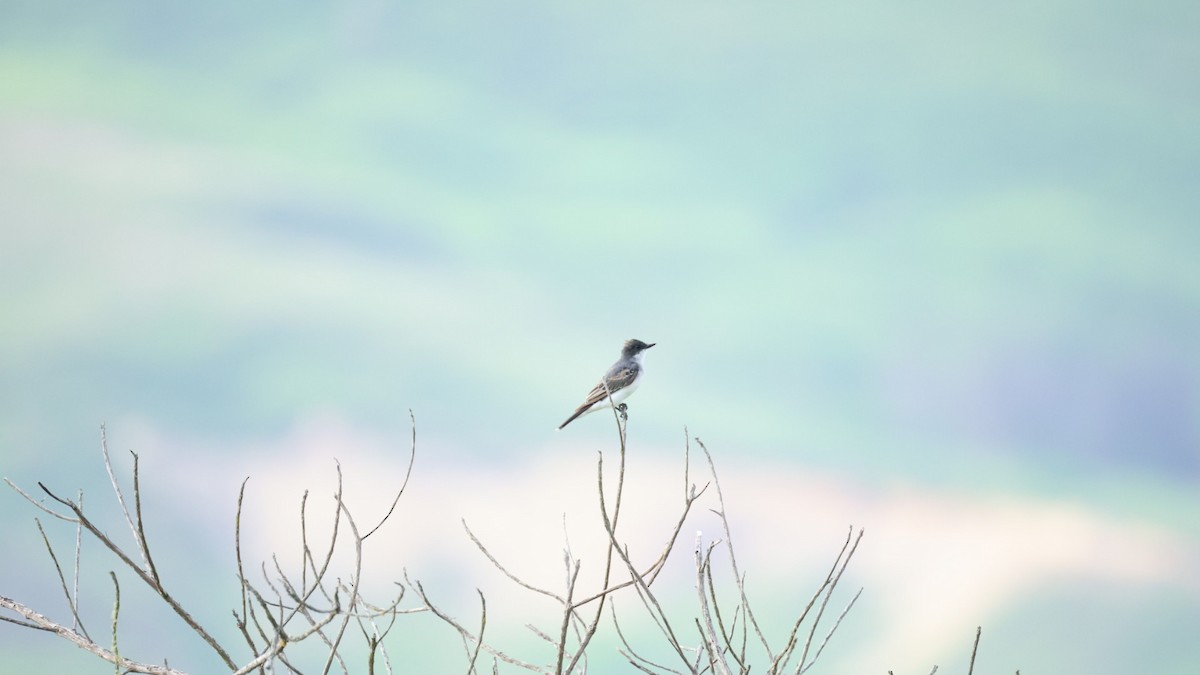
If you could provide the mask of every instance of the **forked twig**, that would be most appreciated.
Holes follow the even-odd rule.
[[[697,618],[697,627],[701,634],[708,657],[709,665],[715,672],[718,666],[724,675],[732,675],[730,668],[724,657],[724,649],[718,640],[708,602],[708,595],[705,591],[706,581],[705,570],[709,568],[713,549],[721,542],[712,542],[704,553],[701,535],[697,533],[694,555],[696,571],[696,586],[703,623]]]
[[[834,575],[828,577],[823,585],[825,589],[824,598],[821,603],[816,616],[813,621],[803,648],[796,673],[798,675],[805,667],[807,657],[818,626],[833,592],[846,569],[863,535],[861,528],[857,537],[842,563]],[[854,527],[849,527],[851,535]]]
[[[101,424],[101,447],[104,464],[112,488],[125,520],[131,532],[146,570],[150,570],[151,566],[146,553],[146,548],[139,534],[138,528],[130,514],[124,498],[123,492],[113,470],[112,464],[107,445],[106,425]],[[157,582],[156,575],[151,576]],[[136,453],[134,456],[136,465]]]
[[[655,662],[638,654],[629,643],[620,627],[617,617],[614,600],[610,605],[610,612],[614,627],[620,641],[623,647],[620,651],[631,664],[643,672],[654,673],[648,668],[652,667],[664,671],[681,675],[681,672]]]
[[[477,643],[482,650],[507,663],[528,670],[541,673],[548,673],[552,671],[515,658],[501,651],[486,644],[460,623],[431,602],[422,585],[419,581],[411,581],[405,571],[405,580],[409,587],[415,590],[427,609],[441,620],[454,628],[459,634],[466,645]]]
[[[864,588],[860,587],[853,597],[836,619],[834,623],[820,644],[812,660],[802,666],[796,673],[803,673],[808,671],[816,662],[819,658],[825,647],[845,617],[861,595]]]
[[[477,640],[474,649],[471,654],[470,659],[468,664],[467,675],[471,675],[476,672],[475,667],[483,640],[487,622],[487,617],[486,600],[482,592],[476,589],[480,599],[481,605],[481,611],[480,626]]]
[[[34,522],[41,536],[49,556],[53,563],[60,582],[60,586],[65,596],[73,617],[73,627],[78,629],[84,637],[90,638],[80,619],[76,600],[77,594],[74,598],[68,589],[64,573],[47,535],[39,519],[35,517]],[[76,585],[78,577],[78,563],[76,563]]]
[[[709,466],[717,496],[720,509],[717,513],[724,527],[724,539],[730,558],[730,564],[735,578],[741,604],[748,623],[752,626],[766,653],[769,661],[776,661],[773,653],[754,615],[745,591],[744,577],[737,563],[731,533],[725,513],[726,509],[720,484],[711,454],[701,440],[697,436],[696,441],[703,451]]]

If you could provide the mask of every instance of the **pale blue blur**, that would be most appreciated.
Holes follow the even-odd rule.
[[[1193,3],[471,3],[40,3],[0,5],[0,472],[29,483],[52,475],[69,489],[95,472],[62,457],[91,456],[100,422],[134,421],[215,445],[278,436],[309,415],[334,414],[368,430],[404,437],[411,408],[430,447],[454,448],[486,468],[544,444],[629,337],[658,343],[630,412],[645,443],[679,444],[684,424],[717,449],[854,475],[870,486],[903,485],[1077,501],[1116,517],[1154,523],[1200,543],[1200,47],[1200,6]],[[1194,585],[1181,600],[1162,597],[1068,588],[1052,603],[1068,622],[1097,611],[1079,599],[1099,596],[1115,616],[1159,627],[1158,642],[1121,630],[1081,672],[1145,670],[1181,674],[1197,653],[1180,631],[1200,620]],[[1062,672],[1077,663],[1049,644],[1027,671]],[[10,498],[4,519],[25,529],[31,513]],[[993,622],[1019,644],[1016,608]],[[571,433],[605,439],[609,430],[572,424]],[[20,631],[0,624],[0,644],[10,649]],[[74,649],[45,639],[44,653]]]

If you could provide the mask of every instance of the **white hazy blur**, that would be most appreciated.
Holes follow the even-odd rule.
[[[850,524],[867,532],[829,612],[833,617],[860,585],[865,597],[845,621],[886,627],[858,633],[853,647],[829,651],[846,672],[916,671],[964,650],[975,626],[1056,583],[1093,581],[1132,592],[1171,584],[1200,599],[1200,551],[1190,539],[1158,524],[1113,519],[1082,504],[863,485],[851,477],[743,459],[725,448],[713,448],[737,552],[752,603],[793,609],[805,602],[845,539]],[[532,449],[512,462],[481,467],[418,442],[413,476],[392,520],[365,546],[365,579],[368,597],[380,602],[405,572],[462,617],[477,611],[474,587],[485,592],[492,622],[519,620],[551,630],[557,620],[553,605],[505,580],[468,540],[462,519],[514,575],[559,593],[564,588],[564,538],[582,564],[579,595],[598,588],[604,542],[597,508],[596,451],[560,434],[552,445]],[[181,521],[195,523],[215,547],[227,544],[240,477],[249,476],[242,522],[243,555],[249,569],[276,552],[285,568],[296,570],[300,496],[309,489],[309,535],[320,550],[330,519],[337,461],[342,463],[346,500],[361,529],[371,527],[388,507],[406,467],[410,439],[368,436],[333,416],[304,421],[284,437],[240,448],[234,456],[184,439],[166,438],[148,424],[129,421],[127,439],[142,450],[142,472],[157,474],[153,484],[171,486],[170,494],[150,494],[148,501],[171,503]],[[681,510],[683,491],[683,447],[640,447],[635,438],[630,441],[620,533],[642,565],[654,560]],[[659,589],[674,614],[689,621],[695,608],[690,564],[697,534],[706,542],[721,538],[715,489],[710,486],[684,526]],[[690,480],[703,486],[711,475],[698,445],[692,444]],[[789,619],[762,620],[769,637],[780,643]],[[621,606],[635,625],[642,612],[630,595]],[[605,451],[608,488],[613,486],[616,453]],[[349,575],[350,557],[341,555],[337,574]],[[724,548],[714,554],[722,571],[727,569]]]

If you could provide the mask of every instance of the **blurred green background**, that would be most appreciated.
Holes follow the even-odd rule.
[[[965,650],[976,625],[985,625],[983,672],[1193,673],[1200,662],[1200,363],[1200,7],[1194,3],[545,3],[85,3],[6,1],[0,17],[0,472],[27,487],[37,481],[102,493],[97,426],[105,420],[116,447],[156,438],[138,452],[190,453],[217,467],[246,448],[283,442],[315,419],[336,419],[352,436],[406,439],[411,408],[422,434],[417,456],[468,478],[551,455],[611,446],[611,428],[595,416],[554,432],[630,336],[659,344],[646,357],[650,378],[629,404],[644,453],[677,453],[686,424],[732,473],[743,463],[832,476],[870,495],[903,492],[1076,508],[1102,523],[1149,533],[1179,555],[1133,581],[1068,569],[962,620],[951,642]],[[0,503],[15,554],[0,567],[0,594],[53,604],[55,590],[28,507],[13,493]],[[107,672],[66,643],[0,624],[0,647],[28,672]],[[853,655],[896,627],[867,602],[825,672],[847,672]],[[434,672],[460,672],[464,661],[457,651],[423,657]],[[1117,539],[1090,554],[1098,561],[1129,554]],[[212,524],[212,547],[228,546],[228,532]]]

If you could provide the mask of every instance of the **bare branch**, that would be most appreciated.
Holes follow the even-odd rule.
[[[18,616],[0,616],[1,621],[55,633],[107,659],[120,672],[176,674],[168,667],[131,662],[119,653],[118,628],[121,600],[117,574],[110,572],[114,585],[111,650],[97,646],[84,628],[78,605],[82,534],[85,529],[136,574],[221,657],[234,675],[300,672],[294,645],[311,638],[310,647],[321,650],[321,675],[337,670],[349,675],[347,632],[352,622],[365,644],[366,673],[375,675],[377,665],[392,669],[385,641],[402,614],[428,611],[459,633],[465,653],[468,675],[481,675],[490,656],[494,674],[503,662],[534,673],[565,675],[588,672],[589,649],[603,619],[606,602],[620,643],[619,652],[638,672],[704,675],[746,675],[751,671],[747,651],[752,629],[768,658],[766,672],[778,675],[798,655],[794,675],[804,675],[818,659],[863,590],[853,596],[811,654],[823,616],[864,532],[851,529],[827,576],[801,611],[781,652],[773,652],[753,613],[745,588],[746,576],[735,558],[730,526],[712,455],[697,437],[713,478],[699,489],[690,479],[690,436],[684,427],[683,503],[661,549],[646,551],[656,559],[634,565],[631,549],[618,534],[624,494],[628,420],[624,410],[613,407],[620,452],[605,474],[604,453],[598,453],[596,485],[606,545],[601,583],[581,598],[581,562],[573,556],[564,518],[564,592],[542,588],[506,568],[462,519],[467,536],[499,571],[522,588],[558,602],[557,630],[530,629],[555,651],[540,666],[517,659],[485,639],[489,616],[486,598],[480,590],[479,626],[471,630],[432,603],[424,588],[406,575],[395,598],[387,606],[375,606],[362,597],[365,541],[396,515],[399,499],[405,492],[415,466],[416,424],[412,411],[411,453],[403,478],[386,512],[369,528],[361,528],[345,499],[344,471],[338,462],[332,525],[309,532],[307,490],[300,500],[300,568],[286,568],[274,554],[260,564],[262,578],[248,579],[242,549],[242,520],[249,477],[242,480],[236,503],[234,542],[241,607],[231,612],[252,656],[239,668],[227,653],[165,589],[148,546],[140,489],[139,456],[133,452],[131,510],[113,468],[102,426],[102,452],[109,479],[137,549],[119,546],[84,514],[82,492],[76,500],[63,499],[39,483],[46,495],[61,506],[45,505],[7,481],[11,487],[44,512],[76,525],[74,591],[40,521],[35,519],[74,617],[74,625],[67,629],[4,597],[0,605]],[[708,542],[697,532],[693,557],[698,614],[692,620],[696,634],[678,618],[669,617],[656,585],[697,501],[715,484],[723,536]],[[614,594],[631,586],[660,633],[683,664],[661,665],[636,652],[619,625]],[[712,558],[728,551],[738,599],[717,592]],[[412,609],[400,609],[407,585],[415,590],[420,600]],[[346,576],[338,576],[349,545],[354,559]],[[720,597],[728,599],[724,614]],[[629,576],[615,569],[622,564]],[[977,631],[972,667],[979,640]]]
[[[280,633],[268,649],[241,668],[234,671],[233,675],[244,675],[258,668],[271,659],[281,654],[289,644],[301,641],[315,633],[336,618],[337,614],[332,612],[324,617],[318,622],[305,631],[298,634],[290,639]]]
[[[80,634],[51,620],[30,608],[12,599],[0,595],[0,606],[18,614],[28,620],[28,624],[16,621],[10,621],[22,625],[30,625],[39,629],[55,633],[79,647],[117,666],[122,672],[133,673],[144,673],[152,675],[187,675],[179,671],[162,666],[136,662],[120,656],[102,647]]]
[[[75,515],[78,522],[111,551],[149,586],[214,650],[231,669],[235,669],[236,665],[216,640],[154,579],[144,569],[139,566],[119,547],[114,543],[84,515],[81,508],[75,502],[58,497],[39,481],[38,486],[51,498],[70,509]]]

